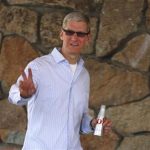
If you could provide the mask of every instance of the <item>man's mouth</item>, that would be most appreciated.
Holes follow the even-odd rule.
[[[76,47],[80,45],[77,43],[71,43],[70,45],[74,47]]]

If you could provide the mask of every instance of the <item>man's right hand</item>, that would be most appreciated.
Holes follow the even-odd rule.
[[[24,98],[28,98],[32,96],[36,91],[36,90],[32,77],[32,71],[29,67],[28,72],[28,76],[26,75],[24,71],[22,71],[22,73],[23,81],[22,79],[19,83],[20,96]]]

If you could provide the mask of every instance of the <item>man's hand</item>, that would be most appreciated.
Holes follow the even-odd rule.
[[[111,130],[112,126],[112,124],[111,120],[110,120],[106,118],[104,118],[103,123],[103,128],[104,134],[108,134]]]
[[[108,119],[104,118],[103,121],[103,130],[104,134],[108,134],[110,131],[112,126],[112,122]],[[94,129],[95,128],[98,121],[95,117],[93,120],[92,118],[91,125]]]
[[[28,72],[28,76],[26,75],[24,71],[22,71],[22,74],[23,80],[19,82],[19,84],[20,96],[24,98],[28,98],[32,96],[36,91],[35,85],[34,85],[32,77],[32,71],[29,67]]]

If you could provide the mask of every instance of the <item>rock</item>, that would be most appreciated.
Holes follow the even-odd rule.
[[[113,107],[108,108],[106,115],[106,116],[112,120],[113,124],[113,126],[117,131],[119,133],[122,135],[129,135],[134,133],[147,132],[145,131],[150,132],[150,97],[147,98],[138,102],[127,104],[121,106]]]
[[[1,101],[4,97],[4,95],[1,83],[0,81],[0,99]]]
[[[0,144],[0,150],[21,150],[21,148],[22,146],[11,144]]]
[[[6,98],[7,95],[8,95],[8,92],[9,92],[9,87],[6,82],[3,80],[0,81],[1,100],[3,100],[4,98]],[[1,69],[5,69],[3,68],[3,65],[0,65],[0,74],[1,74]],[[1,58],[0,58],[1,59]],[[1,67],[2,66],[2,67]]]
[[[106,56],[110,54],[114,51],[115,48],[117,48],[121,40],[125,39],[128,35],[132,33],[137,31],[137,26],[140,21],[142,13],[144,0],[134,0],[130,1],[122,0],[121,1],[115,0],[105,0],[104,3],[100,20],[101,20],[100,24],[99,26],[100,30],[97,41],[96,46],[96,55],[102,57],[102,56]]]
[[[91,4],[91,0],[35,0],[37,1],[29,0],[22,0],[24,1],[16,0],[8,0],[6,1],[10,4],[28,4],[32,5],[41,4],[53,6],[60,6],[65,7],[63,6],[68,7],[69,7],[73,9],[87,11],[95,12],[93,11],[99,11],[99,7],[101,6],[103,1],[101,0],[93,0]]]
[[[92,54],[94,51],[94,47],[96,36],[97,31],[98,33],[97,26],[97,18],[95,17],[90,17],[91,30],[90,28],[91,32],[90,30],[91,38],[89,44],[87,44],[87,45],[83,51],[82,54]]]
[[[6,130],[5,132],[1,132],[1,128],[0,130],[0,133],[4,133],[6,134],[2,134],[2,140],[4,143],[13,144],[19,145],[23,145],[25,134],[25,132],[16,131],[12,131]]]
[[[2,33],[0,31],[0,45],[1,47],[2,39]]]
[[[3,91],[1,86],[1,82],[0,85],[0,100],[3,99],[4,96]],[[0,31],[0,48],[1,46],[2,34]]]
[[[146,15],[146,27],[149,31],[150,29],[150,9],[148,9]]]
[[[129,42],[125,48],[120,52],[115,55],[112,59],[116,61],[118,61],[124,64],[129,65],[134,68],[138,69],[142,71],[149,71],[150,63],[150,35],[148,34],[144,34],[137,37],[136,37],[130,41]]]
[[[100,137],[99,136],[95,136],[91,134],[87,135],[81,135],[81,143],[83,147],[84,150],[101,150],[99,149],[104,150],[114,150],[119,140],[118,136],[112,132],[108,135],[104,135]]]
[[[10,4],[30,4],[34,5],[35,4],[40,4],[55,5],[66,6],[71,7],[75,7],[75,3],[74,5],[72,1],[74,0],[69,1],[67,0],[35,0],[37,1],[29,0],[22,0],[24,1],[16,0],[8,0],[6,1]]]
[[[87,59],[86,61],[85,59],[86,65],[86,67],[90,73],[91,81],[90,103],[91,108],[95,108],[95,109],[99,110],[100,104],[113,105],[123,104],[129,102],[138,100],[144,97],[149,94],[150,90],[149,89],[149,81],[148,76],[143,75],[138,72],[131,72],[125,69],[126,68],[116,67],[116,66],[105,63],[99,63],[98,61],[91,59]]]
[[[67,13],[57,12],[51,12],[53,13],[48,13],[44,14],[44,15],[41,20],[41,24],[40,27],[41,25],[40,31],[42,43],[48,50],[48,52],[45,53],[49,53],[49,48],[50,49],[53,49],[55,47],[59,47],[61,45],[61,41],[59,37],[59,36],[61,29],[62,21],[64,17],[66,14]]]
[[[121,146],[116,150],[149,150],[150,146],[150,141],[149,143],[150,139],[150,136],[146,135],[138,135],[140,136],[131,137],[127,137],[122,141]]]
[[[148,0],[148,4],[146,14],[146,27],[149,31],[150,29],[150,0]]]
[[[16,80],[20,74],[21,73],[20,69],[21,67],[24,68],[28,62],[37,57],[38,55],[38,54],[32,47],[24,38],[17,36],[9,36],[5,38],[4,37],[3,41],[0,58],[0,79],[2,82],[2,87],[5,93],[8,93],[8,91],[10,87]]]
[[[25,37],[31,42],[36,42],[37,38],[37,34],[36,36],[37,30],[37,14],[35,12],[28,9],[26,9],[22,7],[6,7],[2,5],[0,5],[0,16],[1,20],[0,23],[0,27],[1,31],[5,34],[14,34],[12,33],[18,34]]]
[[[22,107],[20,105],[20,107],[9,103],[7,99],[0,101],[0,119],[1,117],[0,124],[0,129],[5,129],[15,131],[25,131],[26,129],[26,114]],[[4,138],[2,134],[2,132],[1,130],[0,136],[3,140]],[[3,133],[5,133],[4,131]]]

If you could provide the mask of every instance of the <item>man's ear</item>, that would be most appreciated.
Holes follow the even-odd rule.
[[[87,37],[88,42],[91,42],[92,38],[91,39],[91,34],[89,33]]]
[[[91,43],[92,39],[91,38],[91,34],[88,34],[87,37],[86,44],[87,44]]]
[[[62,29],[59,35],[61,40],[63,40],[63,32]]]

